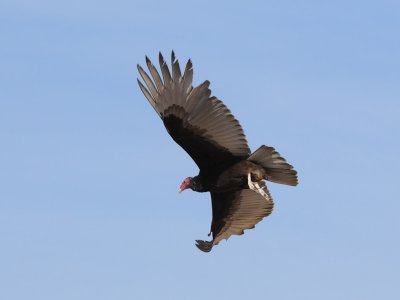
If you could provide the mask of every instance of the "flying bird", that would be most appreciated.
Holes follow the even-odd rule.
[[[146,55],[146,63],[151,77],[138,64],[138,71],[145,85],[138,79],[139,86],[144,95],[160,117],[172,139],[184,149],[199,167],[199,175],[185,178],[180,186],[179,192],[189,189],[198,192],[210,192],[212,205],[211,241],[196,240],[196,246],[204,252],[208,252],[223,239],[227,239],[232,235],[243,235],[244,230],[254,228],[256,224],[271,213],[274,205],[264,180],[287,185],[294,186],[298,184],[297,173],[289,163],[272,147],[263,145],[251,154],[242,127],[223,102],[211,94],[209,87],[210,82],[206,80],[197,87],[192,87],[193,71],[192,63],[189,59],[182,75],[178,60],[172,51],[171,58],[171,72],[161,53],[159,55],[161,75]]]

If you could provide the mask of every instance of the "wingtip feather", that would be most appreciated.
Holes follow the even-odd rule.
[[[195,244],[198,249],[206,253],[211,251],[213,247],[213,243],[211,242],[200,240],[196,240],[196,244]]]
[[[172,64],[176,61],[176,57],[173,49],[171,52],[171,60]]]

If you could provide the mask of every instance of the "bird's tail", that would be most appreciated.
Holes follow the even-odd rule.
[[[298,185],[297,172],[293,168],[293,166],[287,163],[285,159],[272,147],[263,145],[249,156],[248,160],[259,165],[263,167],[266,173],[266,179],[273,182],[294,186]]]

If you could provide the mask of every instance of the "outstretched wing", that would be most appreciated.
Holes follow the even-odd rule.
[[[147,88],[138,80],[139,85],[143,93],[163,121],[166,128],[171,136],[194,160],[201,170],[221,168],[243,157],[247,157],[250,153],[244,133],[239,123],[224,104],[215,97],[210,97],[209,80],[194,88],[192,82],[193,75],[192,62],[188,60],[183,76],[176,58],[173,51],[171,57],[172,63],[172,75],[160,52],[159,61],[162,75],[162,79],[158,72],[150,60],[146,56],[146,63],[151,75],[151,77],[138,65],[139,72]]]
[[[245,229],[249,229],[254,228],[256,224],[271,213],[273,208],[273,201],[264,182],[262,181],[257,183],[266,191],[264,196],[250,189],[245,189],[232,193],[211,193],[212,200],[213,220],[212,218],[211,230],[213,237],[213,241],[205,241],[197,240],[196,246],[201,250],[205,252],[211,251],[212,247],[224,239],[228,239],[232,235],[239,235],[243,234]]]

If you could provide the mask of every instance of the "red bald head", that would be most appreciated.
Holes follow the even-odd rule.
[[[190,187],[191,183],[191,181],[192,177],[187,177],[182,183],[179,189],[179,193],[180,193],[186,189]]]

